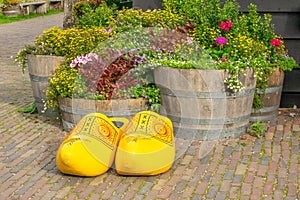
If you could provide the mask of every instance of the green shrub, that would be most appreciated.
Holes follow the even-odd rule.
[[[75,4],[72,9],[72,12],[75,18],[75,26],[78,27],[89,27],[96,26],[107,27],[108,25],[109,19],[115,15],[115,11],[117,10],[117,7],[112,5],[113,6],[107,6],[109,5],[105,3],[97,4],[92,2],[94,1],[90,1],[86,2],[80,1]]]

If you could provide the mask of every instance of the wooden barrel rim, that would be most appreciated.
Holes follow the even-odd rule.
[[[59,106],[62,111],[75,114],[84,115],[88,114],[92,112],[97,112],[95,108],[95,110],[90,110],[74,109],[70,108],[63,105],[61,105]],[[141,108],[140,109],[126,110],[117,111],[119,110],[113,110],[110,112],[105,111],[101,111],[101,113],[105,115],[109,115],[113,113],[115,115],[123,115],[134,114],[140,111],[145,110]]]
[[[48,83],[49,79],[48,77],[44,77],[38,76],[31,74],[29,74],[30,78],[31,81],[38,82],[43,82]]]
[[[280,91],[282,91],[283,87],[281,84],[280,86],[272,87],[265,88],[267,89],[264,91],[260,89],[257,90],[257,93],[260,94],[269,94],[274,93]]]
[[[278,113],[276,112],[272,112],[274,113],[268,115],[262,116],[264,115],[256,116],[251,116],[250,119],[251,122],[260,121],[265,121],[273,119],[277,117],[278,115]],[[278,109],[274,110],[274,111],[278,111],[276,110]]]
[[[218,99],[222,99],[225,97],[226,99],[231,98],[241,97],[253,95],[253,93],[255,90],[255,88],[250,89],[241,91],[236,93],[224,92],[197,92],[172,90],[165,88],[160,88],[161,94],[172,96],[188,98],[202,98],[206,99],[211,98]]]
[[[187,124],[192,125],[223,125],[235,123],[243,122],[248,120],[250,115],[246,115],[241,117],[236,118],[218,119],[197,119],[185,118],[168,115],[168,118],[175,122]]]

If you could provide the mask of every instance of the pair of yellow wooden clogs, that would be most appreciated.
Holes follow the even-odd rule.
[[[175,155],[175,147],[172,123],[169,119],[151,111],[143,111],[136,114],[129,120],[125,118],[109,118],[103,114],[97,113],[88,114],[79,121],[59,147],[56,158],[56,163],[58,168],[62,173],[67,174],[81,176],[96,176],[105,173],[115,163],[116,172],[121,175],[156,175],[168,171],[171,167],[174,161]],[[122,125],[119,129],[116,124],[122,123]]]

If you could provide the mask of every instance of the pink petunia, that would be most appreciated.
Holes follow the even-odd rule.
[[[221,59],[221,61],[225,62],[226,60],[226,56],[223,56]]]
[[[216,41],[219,45],[223,45],[227,43],[227,42],[226,38],[222,37],[218,37],[217,39],[216,37]]]

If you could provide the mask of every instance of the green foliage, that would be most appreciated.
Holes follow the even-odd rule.
[[[22,109],[18,110],[18,112],[25,113],[30,113],[31,114],[39,112],[38,111],[36,106],[36,102],[34,102],[36,101],[32,102],[30,106]]]
[[[109,19],[114,16],[117,9],[117,7],[112,5],[110,8],[107,3],[96,4],[95,2],[91,1],[86,2],[80,1],[79,0],[72,8],[72,12],[75,18],[75,26],[78,27],[84,28],[85,27],[90,27],[94,26],[107,27],[109,22]]]
[[[70,64],[71,60],[82,54],[86,54],[92,51],[98,44],[115,33],[109,32],[105,28],[97,27],[93,27],[84,29],[76,28],[72,28],[64,30],[58,27],[54,27],[44,31],[44,32],[35,39],[34,45],[28,45],[23,49],[21,49],[15,59],[17,63],[21,66],[23,73],[26,66],[27,61],[26,56],[28,54],[43,55],[47,55],[64,56]]]
[[[136,86],[130,87],[127,93],[128,97],[133,98],[131,97],[138,98],[142,97],[146,99],[148,103],[149,109],[154,111],[158,111],[160,107],[160,100],[161,102],[160,93],[160,89],[156,87],[156,86],[152,84],[147,84],[149,85]]]
[[[118,32],[122,32],[130,30],[133,30],[137,28],[146,27],[159,27],[171,29],[176,29],[177,26],[185,25],[187,22],[184,17],[173,13],[171,13],[165,10],[156,10],[143,12],[142,10],[138,10],[129,9],[125,10],[122,10],[118,12],[116,17],[111,19],[110,21],[110,25],[109,26]]]
[[[258,121],[253,123],[252,122],[250,129],[251,132],[255,134],[255,136],[259,138],[265,131],[265,129],[266,123],[265,123]]]

